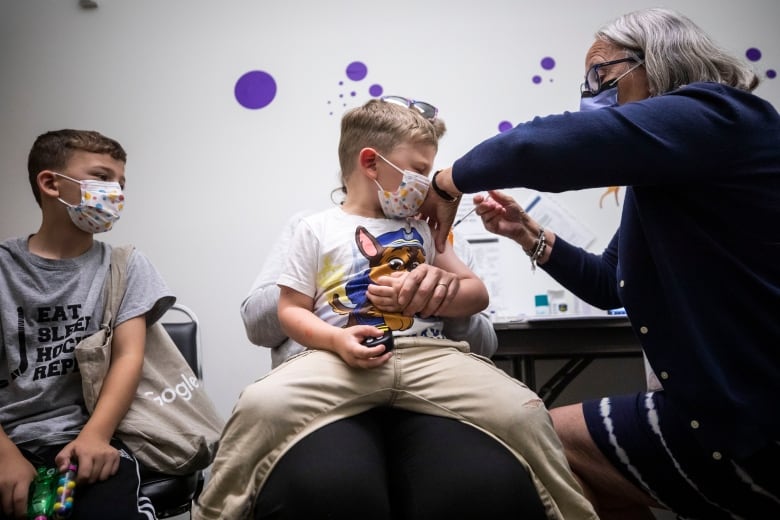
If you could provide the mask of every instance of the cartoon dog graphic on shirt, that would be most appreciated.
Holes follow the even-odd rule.
[[[346,299],[351,305],[343,303],[339,294],[333,294],[330,304],[335,313],[349,315],[346,327],[361,324],[366,324],[397,331],[409,329],[414,322],[414,318],[397,314],[385,314],[373,305],[367,297],[367,288],[379,278],[400,271],[410,271],[426,261],[422,238],[415,228],[397,230],[375,237],[362,226],[357,226],[355,233],[355,238],[358,249],[369,262],[369,268],[348,282],[345,287]]]

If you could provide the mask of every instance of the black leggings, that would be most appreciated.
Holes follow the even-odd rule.
[[[456,420],[386,408],[378,408],[321,428],[300,441],[281,458],[259,495],[255,509],[255,520],[369,518],[373,520],[502,519],[506,518],[530,520],[546,518],[542,504],[528,473],[507,449],[482,432]]]

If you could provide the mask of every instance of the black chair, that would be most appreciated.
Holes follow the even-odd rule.
[[[141,493],[150,499],[155,508],[158,518],[166,518],[190,512],[193,501],[197,498],[204,484],[204,475],[202,470],[186,475],[168,475],[147,470],[141,467]],[[201,354],[200,332],[198,319],[190,309],[180,304],[175,304],[166,315],[163,326],[176,344],[197,377],[201,380],[202,374],[200,362]],[[166,321],[173,311],[184,315],[185,321]]]

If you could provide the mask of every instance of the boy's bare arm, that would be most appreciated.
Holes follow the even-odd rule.
[[[337,354],[349,365],[355,367],[371,368],[383,364],[393,354],[384,352],[384,346],[367,347],[361,343],[368,337],[382,336],[382,331],[374,326],[366,325],[358,325],[346,328],[342,328],[329,324],[313,313],[313,298],[285,286],[280,286],[281,290],[278,307],[279,320],[286,333],[295,341],[309,348],[330,351]]]
[[[57,464],[62,470],[72,459],[78,462],[78,480],[92,482],[106,479],[117,471],[119,462],[118,451],[108,444],[118,425],[126,414],[135,395],[142,371],[146,333],[146,319],[143,315],[126,321],[115,328],[112,343],[111,362],[93,413],[77,438],[66,446],[56,457]]]
[[[447,286],[447,296],[437,310],[427,308],[422,311],[434,315],[445,317],[467,317],[485,310],[489,304],[489,294],[483,281],[467,266],[459,259],[448,241],[444,252],[437,254],[434,261],[434,266],[454,275],[458,281],[457,286],[454,282]]]
[[[313,298],[285,286],[280,286],[280,294],[278,306],[278,314],[281,325],[288,336],[306,347],[336,352],[335,342],[336,328],[326,323],[313,313]]]
[[[84,429],[108,441],[128,410],[134,398],[142,372],[146,335],[146,317],[142,315],[126,321],[115,328],[112,346],[111,363],[93,414]]]
[[[0,426],[0,469],[0,510],[4,516],[11,518],[22,517],[27,512],[28,494],[29,487],[35,476],[36,472],[34,467],[22,454]]]

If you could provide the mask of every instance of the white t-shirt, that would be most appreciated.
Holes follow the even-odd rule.
[[[367,287],[380,277],[398,271],[409,271],[421,263],[434,263],[435,247],[428,224],[416,219],[370,218],[348,214],[338,207],[305,217],[298,226],[290,247],[288,260],[278,281],[279,285],[289,287],[314,299],[314,313],[328,323],[342,328],[363,323],[394,331],[395,336],[421,336],[442,338],[442,322],[440,318],[409,317],[393,313],[383,313],[372,305],[366,294]]]

